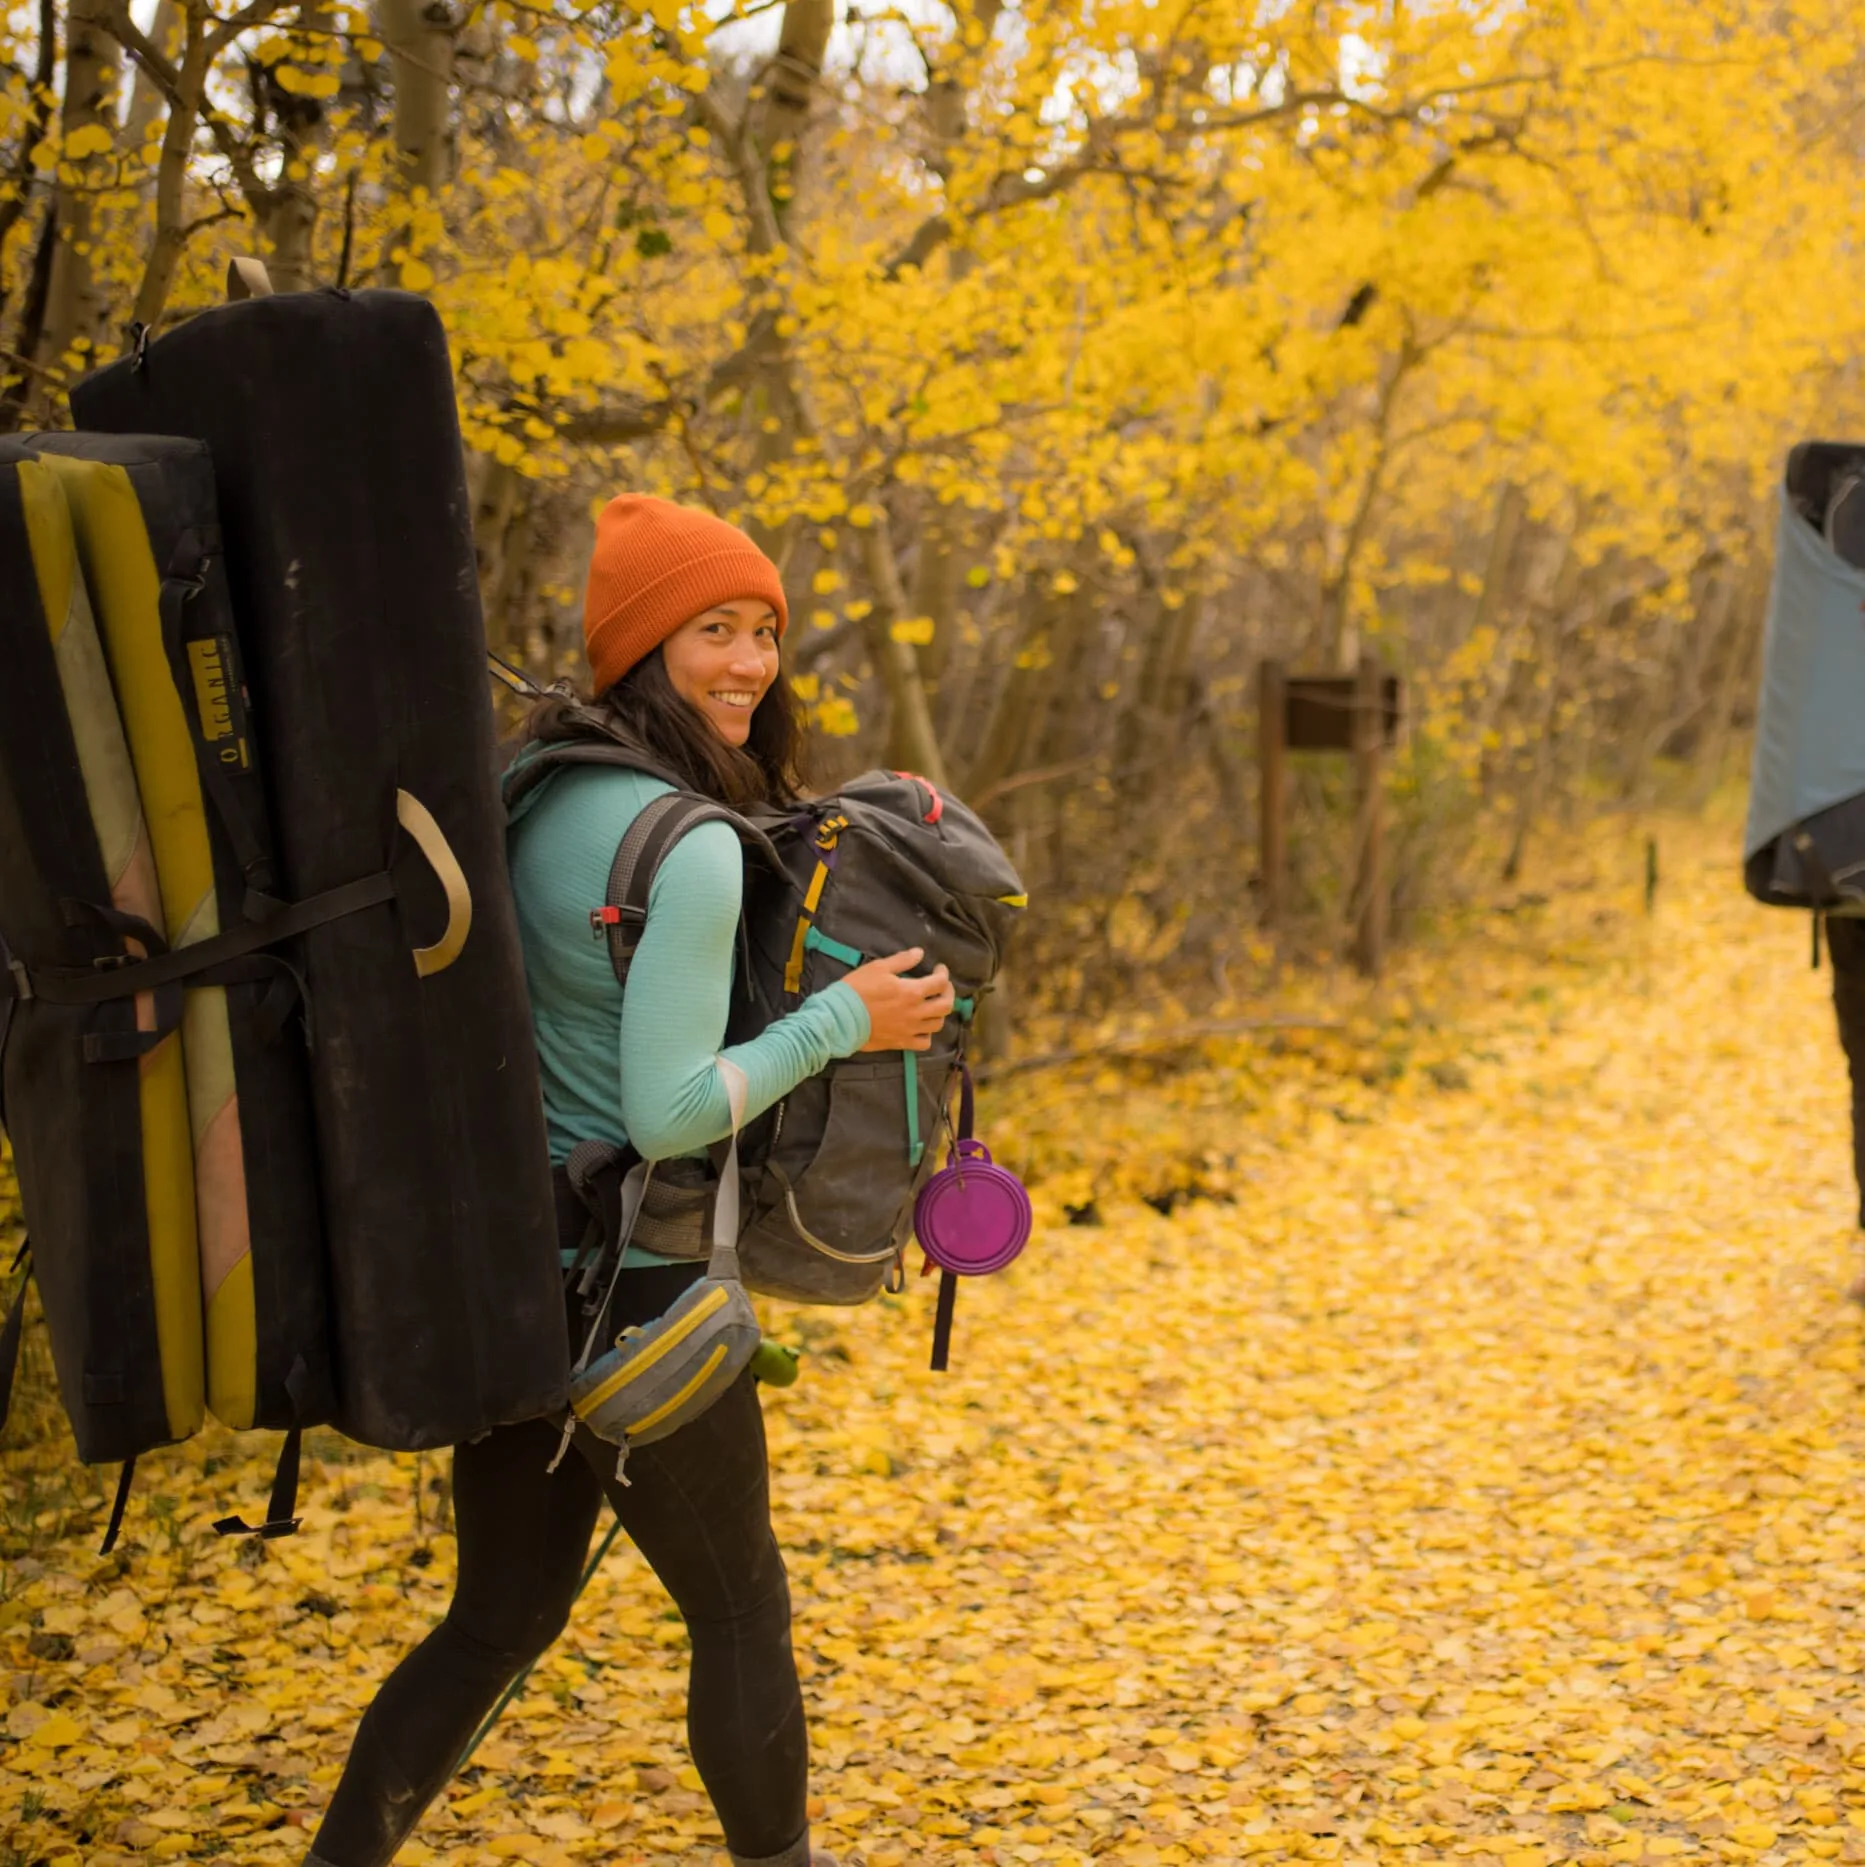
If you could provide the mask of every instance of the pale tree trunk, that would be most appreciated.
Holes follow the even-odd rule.
[[[1491,533],[1482,584],[1471,626],[1471,634],[1494,628],[1502,611],[1526,503],[1520,488],[1511,482],[1504,487],[1499,497],[1496,517]]]
[[[1056,600],[1031,588],[1026,589],[1020,622],[1006,663],[997,682],[991,711],[965,777],[966,797],[981,809],[1012,772],[1023,747],[1040,678],[1034,657],[1049,628],[1058,621]]]
[[[1570,647],[1580,643],[1588,627],[1601,627],[1609,635],[1617,631],[1652,580],[1642,586],[1621,586],[1609,599],[1552,616],[1537,660],[1546,677],[1530,765],[1518,786],[1516,820],[1510,849],[1503,868],[1503,879],[1511,884],[1519,880],[1526,846],[1533,824],[1545,807],[1553,787],[1570,666]],[[1584,779],[1584,766],[1577,765],[1569,780],[1576,786]],[[1590,733],[1576,756],[1584,760],[1590,749]],[[1603,568],[1595,574],[1602,585],[1607,577]]]
[[[875,604],[863,623],[869,650],[880,673],[889,706],[889,726],[886,757],[890,765],[915,771],[942,789],[948,785],[945,762],[934,728],[913,643],[895,639],[892,626],[906,615],[906,604],[885,511],[878,511],[862,535],[864,555]]]
[[[507,654],[519,659],[533,677],[551,678],[549,647],[534,626],[534,600],[539,564],[539,507],[537,483],[527,481],[521,486],[516,508],[504,540],[500,569],[487,616],[488,634],[496,627]]]
[[[1511,885],[1519,880],[1530,832],[1545,800],[1556,747],[1556,731],[1560,718],[1564,664],[1563,650],[1569,633],[1562,620],[1557,619],[1544,651],[1546,683],[1529,766],[1517,790],[1515,823],[1501,878]]]
[[[1123,711],[1115,735],[1115,764],[1122,771],[1148,755],[1156,743],[1168,733],[1183,727],[1189,714],[1186,672],[1202,609],[1202,596],[1192,594],[1171,610],[1160,599],[1148,606],[1150,623],[1140,673],[1131,702]]]
[[[2,251],[34,199],[32,154],[49,127],[54,101],[51,89],[57,72],[59,11],[56,0],[38,0],[37,44],[29,112],[19,127],[14,163],[5,178],[4,195],[0,200],[0,249]],[[0,307],[4,307],[7,297],[5,282],[0,279]],[[22,355],[30,352],[31,344],[19,347]]]
[[[528,653],[520,595],[526,584],[533,538],[532,511],[535,489],[512,467],[490,456],[479,456],[473,525],[481,597],[489,646],[511,657],[526,658]]]
[[[474,488],[472,523],[482,603],[488,602],[501,577],[504,542],[515,509],[519,478],[517,471],[489,454],[469,455],[469,466]]]
[[[133,324],[151,328],[161,316],[186,244],[186,180],[188,159],[208,75],[207,19],[192,5],[185,15],[183,47],[174,97],[170,106],[156,173],[154,238],[134,302]]]
[[[777,252],[785,242],[789,214],[802,173],[801,147],[834,20],[834,0],[791,0],[784,10],[778,51],[763,89],[754,95],[734,136],[739,151],[738,178],[749,221],[749,245],[760,256]],[[775,314],[767,309],[754,324],[753,342],[763,341],[770,361],[766,376],[745,398],[747,410],[759,424],[753,447],[754,471],[766,471],[789,454],[800,435],[814,435],[787,346],[777,331]],[[788,561],[796,526],[782,528],[752,527],[757,541],[780,565]]]
[[[1352,615],[1352,587],[1360,555],[1372,526],[1392,458],[1392,428],[1399,392],[1423,355],[1408,338],[1403,341],[1391,369],[1376,395],[1374,411],[1374,452],[1341,545],[1336,569],[1324,582],[1322,597],[1323,654],[1329,668],[1351,672],[1359,657],[1359,631]]]
[[[451,179],[453,158],[452,79],[458,19],[448,0],[376,0],[377,27],[390,54],[394,88],[392,134],[397,154],[397,184],[406,201],[438,195]],[[377,273],[384,284],[398,284],[403,260],[395,257],[409,239],[406,223],[386,240]]]
[[[78,137],[81,146],[95,142],[101,130],[109,145],[77,161],[61,163],[54,201],[57,231],[37,358],[42,369],[56,370],[72,347],[95,352],[107,310],[94,278],[90,251],[98,229],[97,196],[111,179],[116,165],[116,105],[120,75],[119,48],[107,25],[111,10],[107,0],[73,0],[68,13],[62,128],[66,144]],[[41,409],[49,397],[49,380],[42,375],[34,381],[33,404]]]
[[[1734,577],[1718,551],[1715,561],[1698,567],[1694,581],[1698,598],[1688,620],[1668,609],[1658,629],[1657,642],[1649,657],[1652,667],[1635,729],[1618,731],[1626,762],[1621,775],[1621,794],[1636,805],[1647,805],[1655,794],[1658,762],[1667,746],[1694,721],[1704,706],[1703,673],[1709,651],[1720,634],[1734,594]]]
[[[926,90],[926,115],[932,144],[927,163],[943,179],[949,175],[953,151],[969,132],[970,73],[965,61],[981,52],[989,44],[1004,8],[1004,0],[973,0],[969,7],[959,4],[953,8],[961,29],[954,56],[959,68],[932,74]]]
[[[123,146],[133,159],[149,140],[157,119],[165,109],[164,94],[151,73],[138,64],[133,73],[130,104],[123,133]],[[183,9],[177,0],[160,0],[147,39],[164,58],[174,59],[182,43]]]
[[[784,223],[800,172],[798,160],[836,11],[832,0],[788,0],[780,27],[779,49],[762,109],[754,127],[756,99],[736,125],[702,97],[702,115],[720,136],[733,163],[748,223],[748,244],[756,255],[775,254],[785,242]],[[946,771],[914,645],[894,638],[893,625],[909,614],[885,511],[876,488],[874,521],[862,531],[862,548],[874,604],[863,623],[864,635],[887,697],[889,709],[888,759],[943,786]],[[761,467],[786,455],[800,437],[820,438],[807,395],[775,317],[766,310],[755,323],[752,343],[761,349],[774,432],[760,433],[753,452]],[[753,530],[761,546],[782,563],[789,539]]]
[[[1470,731],[1478,745],[1486,745],[1498,726],[1515,684],[1515,675],[1522,641],[1531,636],[1543,608],[1558,616],[1577,601],[1583,570],[1575,544],[1580,528],[1579,522],[1555,547],[1559,554],[1543,603],[1526,598],[1500,637],[1495,659],[1496,674],[1473,717]],[[1528,661],[1533,665],[1533,640]]]
[[[761,139],[768,196],[779,229],[787,231],[787,224],[802,178],[802,139],[810,115],[835,17],[834,0],[791,0],[784,10],[778,48],[767,80]]]
[[[948,662],[956,630],[961,567],[954,539],[954,514],[948,509],[928,518],[921,526],[913,581],[912,614],[929,619],[933,626],[932,640],[919,649],[918,659],[923,680],[935,689]]]
[[[961,5],[953,7],[960,24],[959,48],[955,55],[957,68],[930,75],[926,93],[926,115],[930,144],[926,165],[944,181],[949,181],[954,153],[970,132],[970,80],[973,71],[972,60],[989,44],[1003,10],[1003,0],[974,0],[968,9]],[[962,283],[978,263],[975,251],[967,245],[948,245],[946,256],[947,276],[954,283]]]
[[[270,272],[275,292],[306,291],[315,286],[315,239],[319,210],[315,186],[315,166],[328,138],[325,106],[320,99],[287,94],[276,102],[283,164],[267,218],[266,233],[270,249]],[[313,43],[331,30],[331,10],[319,0],[307,0],[299,14],[300,30]]]
[[[1654,756],[1675,745],[1681,757],[1690,758],[1708,729],[1707,713],[1713,699],[1705,684],[1736,601],[1741,573],[1719,550],[1704,576],[1693,620],[1684,645],[1677,687]]]
[[[1064,599],[1047,665],[1043,670],[1024,741],[1023,769],[1047,769],[1071,754],[1070,736],[1085,684],[1083,674],[1097,612],[1096,600],[1090,585],[1084,581]],[[1015,769],[1008,776],[1020,776]]]
[[[27,410],[38,402],[45,384],[44,375],[26,364],[39,350],[40,335],[44,327],[54,257],[59,243],[55,202],[48,202],[38,233],[15,334],[13,352],[19,361],[0,388],[0,433],[11,433],[23,426]]]
[[[1696,809],[1706,808],[1720,783],[1734,733],[1736,708],[1744,690],[1752,692],[1759,678],[1759,662],[1768,593],[1770,567],[1767,553],[1758,551],[1742,574],[1727,571],[1731,592],[1721,670],[1702,749],[1699,754],[1699,770],[1692,800]]]

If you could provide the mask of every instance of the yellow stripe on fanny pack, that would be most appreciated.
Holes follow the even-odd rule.
[[[689,1314],[665,1333],[638,1357],[629,1361],[588,1395],[571,1403],[579,1417],[586,1418],[635,1379],[649,1371],[699,1328],[701,1324],[728,1302],[730,1293],[723,1284],[714,1288]]]
[[[675,1413],[697,1393],[715,1372],[726,1354],[726,1343],[719,1342],[700,1371],[669,1400],[633,1425],[630,1430],[637,1435],[646,1432]]]

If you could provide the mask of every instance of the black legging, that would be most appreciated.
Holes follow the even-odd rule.
[[[626,1487],[614,1483],[616,1449],[581,1429],[573,1453],[547,1474],[561,1431],[544,1420],[499,1429],[454,1451],[458,1576],[448,1616],[391,1674],[366,1712],[312,1852],[333,1867],[384,1867],[452,1773],[470,1737],[510,1681],[549,1647],[565,1625],[604,1493],[686,1621],[692,1646],[687,1727],[692,1753],[735,1857],[759,1861],[801,1847],[807,1826],[807,1734],[791,1644],[788,1582],[770,1524],[765,1438],[756,1387],[747,1372],[709,1411],[668,1438],[629,1452]],[[620,1326],[659,1316],[700,1271],[676,1265],[623,1271],[612,1315]]]
[[[1850,917],[1828,917],[1826,927],[1833,979],[1833,993],[1840,1038],[1850,1068],[1855,1176],[1860,1195],[1859,1225],[1865,1228],[1865,919]]]

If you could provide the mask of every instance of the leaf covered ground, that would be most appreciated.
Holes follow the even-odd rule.
[[[1641,912],[1642,847],[1604,831],[1554,884],[1409,959],[1379,995],[1297,978],[1288,994],[1340,1026],[1013,1080],[989,1104],[990,1132],[1037,1177],[1043,1226],[1014,1272],[963,1293],[953,1373],[925,1372],[932,1286],[851,1316],[780,1313],[771,1328],[809,1349],[801,1384],[769,1399],[780,1535],[789,1553],[814,1734],[819,1838],[866,1864],[1339,1860],[1865,1860],[1865,1488],[1859,1315],[1840,1296],[1856,1265],[1842,1070],[1803,921],[1744,904],[1721,835],[1675,826],[1655,915]],[[366,1455],[326,1437],[309,1473],[304,1534],[266,1547],[216,1542],[206,1521],[264,1494],[263,1451],[216,1433],[149,1460],[121,1556],[96,1557],[101,1481],[71,1478],[55,1438],[0,1453],[7,1558],[0,1572],[0,1863],[156,1858],[295,1863],[373,1684],[444,1605],[451,1566],[440,1462]],[[411,1862],[699,1863],[718,1842],[682,1745],[683,1636],[641,1563],[618,1544],[557,1649],[406,1853]]]

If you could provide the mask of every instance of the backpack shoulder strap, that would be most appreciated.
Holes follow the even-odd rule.
[[[595,709],[581,707],[568,710],[562,718],[563,737],[543,741],[520,763],[514,755],[522,748],[514,745],[499,778],[507,810],[562,765],[608,765],[630,769],[680,788],[684,781],[643,746]]]
[[[718,821],[730,825],[745,844],[770,847],[762,833],[729,808],[692,792],[676,791],[653,798],[635,818],[621,840],[611,864],[604,906],[591,912],[592,931],[607,936],[611,964],[619,985],[625,989],[629,968],[645,927],[653,880],[665,858],[682,838],[703,823]]]
[[[563,766],[607,766],[629,769],[671,782],[667,774],[644,764],[640,758],[619,744],[603,739],[581,738],[545,743],[523,760],[510,763],[501,777],[501,790],[506,810],[512,810],[522,798]]]

